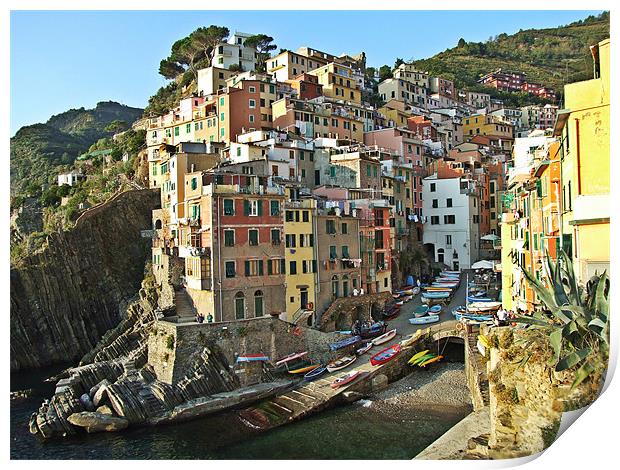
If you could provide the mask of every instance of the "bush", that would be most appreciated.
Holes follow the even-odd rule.
[[[166,339],[166,345],[167,349],[172,350],[174,349],[175,343],[175,339],[173,335],[168,335]]]

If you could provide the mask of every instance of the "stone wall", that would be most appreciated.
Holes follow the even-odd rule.
[[[11,268],[10,313],[10,332],[11,370],[32,368],[79,359],[97,343],[104,333],[119,323],[129,302],[137,293],[144,274],[144,266],[150,252],[150,239],[141,238],[140,230],[151,228],[151,211],[159,205],[158,191],[136,190],[123,193],[97,209],[81,216],[72,230],[50,235],[46,248],[27,257],[17,266]]]
[[[337,354],[329,351],[328,344],[346,337],[333,333],[324,333],[313,329],[298,327],[274,317],[261,318],[229,322],[180,324],[164,321],[158,321],[148,341],[148,361],[159,380],[169,383],[176,383],[186,372],[188,365],[194,361],[194,357],[207,344],[215,344],[224,354],[230,365],[234,364],[238,355],[264,354],[273,360],[294,352],[308,351],[310,357],[323,363],[342,354],[342,351]],[[245,375],[246,364],[235,367],[242,384],[246,385],[256,380],[256,374],[252,373],[247,379]]]
[[[375,294],[367,294],[362,296],[350,297],[343,297],[335,299],[330,306],[322,315],[319,321],[319,326],[322,331],[346,330],[350,329],[354,321],[359,319],[360,321],[372,320],[373,309],[377,313],[382,311],[386,303],[392,299],[391,293],[386,292]]]

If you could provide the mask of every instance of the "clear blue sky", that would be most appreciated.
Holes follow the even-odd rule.
[[[99,101],[114,100],[131,106],[145,107],[148,97],[167,81],[157,73],[160,60],[168,55],[172,43],[200,26],[214,24],[227,26],[230,30],[271,35],[279,47],[295,50],[305,45],[336,54],[366,52],[368,66],[393,65],[396,57],[411,59],[425,58],[455,45],[461,36],[468,41],[483,41],[502,32],[513,33],[521,29],[559,26],[600,12],[594,11],[269,11],[11,11],[11,136],[23,125],[46,121],[52,115],[71,108],[92,107]]]

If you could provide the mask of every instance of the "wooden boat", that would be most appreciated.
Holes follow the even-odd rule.
[[[259,362],[269,361],[269,358],[266,356],[261,354],[257,354],[255,355],[250,355],[238,356],[236,360],[237,363],[248,362],[254,362],[258,361]]]
[[[445,299],[449,297],[451,295],[447,292],[426,292],[422,294],[422,298],[433,299]]]
[[[395,337],[396,333],[396,329],[393,329],[377,337],[372,340],[373,345],[377,345],[382,344],[390,340]]]
[[[422,336],[423,330],[419,329],[412,335],[411,335],[400,342],[401,347],[407,347],[411,345],[416,341]]]
[[[308,350],[303,352],[293,353],[286,356],[278,360],[275,365],[277,366],[303,357],[308,354]]]
[[[323,366],[316,368],[309,372],[304,375],[304,380],[309,381],[311,381],[317,378],[323,374],[327,372],[327,368]]]
[[[458,315],[460,315],[467,314],[467,310],[465,306],[458,306],[453,309],[452,310],[452,315],[456,317]]]
[[[291,374],[304,374],[309,372],[321,366],[321,364],[310,364],[310,365],[292,370],[287,371]]]
[[[367,344],[356,350],[356,354],[357,356],[361,356],[362,355],[368,351],[374,346],[372,342],[373,341],[371,341],[367,343]]]
[[[347,367],[354,362],[358,357],[354,355],[352,356],[346,356],[335,360],[329,363],[326,368],[328,372],[332,372],[343,369]]]
[[[418,366],[423,367],[434,362],[436,362],[442,359],[444,357],[441,355],[439,355],[422,362],[418,364]]]
[[[294,370],[302,368],[311,365],[312,363],[311,361],[301,358],[281,364],[274,369],[273,368],[273,373],[277,373],[276,374],[289,372],[290,370]]]
[[[414,360],[410,360],[409,363],[412,365],[418,365],[424,362],[437,356],[436,354],[426,352],[428,353],[421,356]]]
[[[443,292],[452,293],[453,290],[455,290],[451,287],[435,286],[430,287],[426,288],[426,292]]]
[[[435,306],[431,306],[428,310],[429,313],[433,313],[436,314],[441,312],[442,308],[442,306],[440,305],[433,305]]]
[[[401,296],[404,295],[413,295],[413,289],[407,289],[405,290],[397,291]]]
[[[429,353],[429,350],[424,350],[415,354],[410,358],[408,362],[409,364],[413,364],[419,359]]]
[[[473,303],[480,302],[496,302],[495,300],[487,297],[482,297],[468,296],[467,298],[467,302]]]
[[[424,316],[428,313],[429,309],[430,308],[426,305],[420,305],[414,309],[414,316],[419,318]]]
[[[415,318],[410,318],[409,321],[410,324],[421,324],[434,323],[439,321],[439,315],[434,314],[436,315],[429,315],[421,317]]]
[[[497,310],[502,306],[501,302],[474,302],[467,305],[467,310],[471,313],[476,313],[489,312]]]
[[[329,348],[331,351],[335,351],[349,346],[354,345],[361,341],[362,337],[356,335],[334,343],[329,344]]]
[[[396,305],[400,307],[401,306],[404,304],[404,300],[399,300],[401,301],[396,302]]]
[[[355,370],[336,378],[331,384],[331,387],[335,389],[345,385],[351,382],[356,379],[359,375],[361,371]]]
[[[380,321],[368,326],[359,328],[358,332],[359,336],[363,339],[370,339],[378,336],[384,333],[387,329],[387,325],[384,321]]]
[[[383,350],[372,356],[370,360],[371,364],[375,366],[380,365],[386,363],[391,360],[398,355],[401,351],[401,345],[397,343]]]

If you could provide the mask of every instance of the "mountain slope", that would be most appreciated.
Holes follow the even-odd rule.
[[[36,124],[22,127],[11,139],[10,163],[11,183],[11,195],[26,193],[29,186],[37,186],[54,179],[58,166],[71,164],[79,154],[85,151],[98,139],[111,136],[112,132],[105,131],[106,126],[116,119],[130,124],[141,117],[143,110],[111,102],[99,102],[94,109],[72,109],[52,117],[44,124]]]
[[[592,62],[589,46],[609,37],[609,13],[605,12],[597,17],[590,17],[582,21],[555,28],[522,30],[512,35],[501,34],[492,40],[482,43],[460,41],[460,46],[447,50],[427,59],[415,61],[416,66],[435,75],[454,80],[458,88],[473,90],[480,89],[480,85],[476,83],[480,76],[498,68],[525,72],[528,81],[544,84],[562,93],[564,84],[590,78],[592,73]]]

